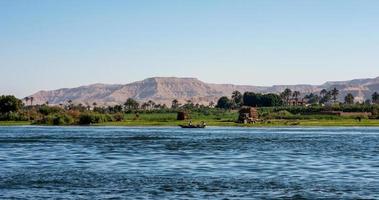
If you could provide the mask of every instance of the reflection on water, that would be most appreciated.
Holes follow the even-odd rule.
[[[316,198],[345,199],[379,199],[379,128],[287,128],[265,129],[229,128],[209,128],[201,130],[193,130],[174,128],[150,128],[34,127],[0,127],[0,200],[14,197],[27,199],[50,198],[76,199],[81,198],[90,199],[94,198],[167,199],[246,199],[257,198],[312,199]]]

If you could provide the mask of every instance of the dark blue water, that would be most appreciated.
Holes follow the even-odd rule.
[[[60,199],[226,199],[352,199],[379,199],[379,128],[280,128],[270,129],[224,128],[209,128],[201,130],[193,130],[174,128],[130,128],[54,127],[0,127],[0,199],[18,198],[23,199],[40,199],[47,198]]]

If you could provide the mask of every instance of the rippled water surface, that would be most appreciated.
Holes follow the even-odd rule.
[[[24,199],[60,198],[65,199],[104,199],[109,198],[122,199],[274,199],[379,199],[379,128],[277,128],[273,129],[223,128],[210,128],[199,130],[193,130],[174,128],[133,128],[87,127],[0,127],[0,199],[10,199],[14,197]]]

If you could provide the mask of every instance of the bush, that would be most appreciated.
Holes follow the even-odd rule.
[[[40,107],[38,110],[40,113],[47,116],[47,115],[61,113],[65,111],[61,108],[56,106],[52,106],[52,107],[44,105],[45,106]]]
[[[113,115],[113,119],[118,122],[125,120],[124,119],[124,114],[122,113],[117,113]]]
[[[84,114],[80,114],[79,119],[79,124],[84,125],[88,125],[92,123],[94,123],[95,120],[93,115],[88,113],[82,113]]]
[[[1,97],[0,95],[0,113],[4,114],[5,113],[17,112],[22,106],[22,101],[18,99],[14,96],[10,95],[6,96],[2,95]]]
[[[0,114],[0,121],[26,121],[28,120],[28,116],[27,116],[23,113],[18,113],[20,112],[15,113],[13,112],[9,112],[11,113]]]
[[[112,116],[107,114],[107,115],[95,113],[81,113],[79,117],[79,124],[82,125],[88,125],[93,124],[106,122],[113,121]]]
[[[52,125],[70,125],[74,124],[75,120],[70,116],[66,114],[52,114],[54,115],[50,115],[42,117],[42,118],[35,121],[35,124]]]
[[[288,119],[292,117],[294,115],[286,110],[282,110],[275,113],[272,113],[270,116],[270,118],[281,119]]]

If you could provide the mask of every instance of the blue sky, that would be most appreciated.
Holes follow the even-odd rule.
[[[319,84],[329,80],[341,80],[379,76],[379,1],[375,0],[350,1],[346,0],[319,0],[315,1],[293,0],[289,1],[251,0],[135,0],[131,1],[123,0],[63,0],[0,0],[0,94],[13,94],[22,97],[40,90],[45,90],[99,83],[126,83],[154,76],[196,77],[206,82],[263,85],[304,83]]]

